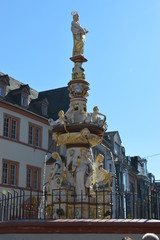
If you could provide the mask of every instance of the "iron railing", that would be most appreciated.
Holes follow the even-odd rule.
[[[62,188],[53,191],[49,195],[46,191],[43,196],[42,192],[29,191],[19,190],[13,190],[5,194],[0,192],[0,221],[5,221],[21,219],[51,219],[64,218],[68,219],[77,218],[85,218],[89,219],[96,218],[103,218],[128,219],[126,218],[135,219],[160,219],[160,196],[159,192],[153,191],[147,194],[140,196],[134,193],[126,192],[117,192],[107,191],[106,189],[96,190],[93,192],[88,192],[88,194],[84,196],[82,192],[80,196],[76,195],[75,189],[67,190]]]

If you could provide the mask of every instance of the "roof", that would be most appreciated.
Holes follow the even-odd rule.
[[[68,86],[64,87],[45,91],[39,92],[31,88],[30,88],[28,84],[25,84],[11,77],[6,74],[0,72],[0,78],[5,77],[7,76],[9,80],[9,84],[6,88],[6,95],[3,99],[3,101],[7,102],[22,108],[19,98],[18,101],[16,95],[20,93],[25,89],[26,89],[29,95],[28,98],[29,104],[27,108],[27,110],[34,113],[44,117],[42,114],[42,110],[41,109],[38,105],[37,103],[41,104],[45,100],[46,104],[48,100],[48,114],[47,118],[53,118],[55,121],[58,117],[58,113],[61,109],[65,112],[68,110],[70,101],[69,99],[69,95]],[[26,110],[26,107],[23,109]]]
[[[63,88],[54,89],[46,91],[40,92],[39,94],[39,98],[47,98],[48,102],[49,102],[48,115],[55,120],[58,118],[58,113],[61,109],[62,110],[65,112],[68,110],[70,101],[69,96],[69,94],[68,87],[61,87]]]
[[[106,132],[105,135],[109,135],[113,137],[117,134],[120,141],[122,143],[120,136],[118,131],[109,131],[111,132]]]

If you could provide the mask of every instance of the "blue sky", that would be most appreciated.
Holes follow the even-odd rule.
[[[80,17],[79,23],[89,31],[86,38],[85,51],[84,55],[89,60],[84,65],[86,75],[86,79],[90,84],[90,95],[88,99],[88,111],[91,112],[93,107],[97,105],[102,113],[106,113],[109,131],[119,130],[122,142],[126,150],[126,155],[138,155],[142,157],[148,156],[160,153],[160,113],[159,109],[160,101],[160,16],[160,0],[98,0],[57,0],[0,0],[0,30],[1,34],[0,41],[0,71],[5,73],[24,83],[28,84],[33,88],[40,91],[66,86],[71,77],[71,73],[73,64],[69,59],[72,54],[73,41],[70,29],[72,18],[71,11],[78,10]],[[160,155],[148,158],[148,170],[155,175],[157,180],[160,180]]]

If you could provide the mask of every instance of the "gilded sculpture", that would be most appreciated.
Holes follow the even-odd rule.
[[[111,183],[111,176],[105,168],[104,170],[103,165],[104,157],[103,155],[99,153],[97,157],[93,167],[94,169],[93,180],[93,184],[98,184],[98,186],[103,186],[107,184],[108,184],[109,187]]]
[[[73,34],[74,47],[73,48],[73,56],[82,55],[83,55],[84,50],[85,36],[88,32],[85,28],[81,27],[81,26],[78,21],[79,21],[79,17],[78,12],[74,11],[73,13],[72,11],[73,19],[73,20],[71,24],[71,30]]]

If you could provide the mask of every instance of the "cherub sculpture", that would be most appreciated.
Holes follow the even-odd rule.
[[[99,112],[99,110],[97,106],[96,105],[93,109],[93,113],[91,115],[91,121],[92,123],[97,125],[103,128],[105,129],[103,130],[106,130],[108,126],[107,127],[106,120],[106,116],[103,114]],[[99,116],[102,116],[103,118],[102,120]]]
[[[67,117],[65,115],[63,110],[61,110],[61,112],[60,110],[58,114],[59,118],[55,121],[51,118],[48,119],[49,124],[53,129],[54,127],[55,126],[65,124],[66,124],[67,120]]]

